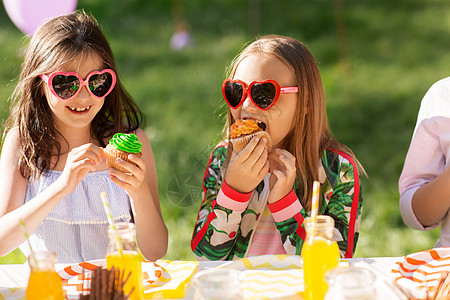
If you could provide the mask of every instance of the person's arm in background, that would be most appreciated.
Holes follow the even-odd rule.
[[[441,175],[431,182],[419,188],[414,194],[412,201],[412,208],[418,220],[425,226],[431,226],[441,221],[447,213],[450,207],[450,169],[446,169]]]
[[[404,167],[399,182],[401,196],[400,201],[401,213],[406,225],[414,228],[423,230],[428,227],[437,225],[447,212],[450,206],[450,169],[446,168],[445,154],[442,147],[440,133],[446,127],[450,129],[450,120],[442,117],[435,117],[422,121],[417,128],[406,157]],[[417,220],[422,226],[417,226]]]
[[[447,158],[450,152],[450,77],[437,82],[429,90],[422,101],[414,134],[405,161],[402,173],[399,180],[400,202],[400,208],[403,220],[410,227],[421,230],[428,230],[436,227],[447,213],[450,207],[450,172],[447,168]]]

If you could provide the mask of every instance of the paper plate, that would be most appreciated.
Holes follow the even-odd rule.
[[[223,268],[232,268],[237,269],[242,271],[247,270],[258,269],[275,270],[298,269],[303,268],[303,262],[301,257],[297,255],[289,255],[266,255],[249,257],[226,263],[218,267]]]
[[[397,263],[398,265],[397,269],[393,269],[392,273],[397,274],[396,280],[397,282],[410,288],[416,288],[424,290],[432,290],[437,284],[441,276],[442,272],[450,270],[450,247],[445,247],[441,248],[436,248],[415,253],[405,256],[403,261]]]
[[[67,296],[71,296],[78,295],[84,292],[88,292],[90,289],[90,280],[93,273],[92,271],[99,267],[106,267],[106,259],[101,259],[99,260],[95,260],[84,262],[66,267],[58,272],[59,276],[63,279],[63,289]],[[158,264],[150,261],[142,261],[142,267],[144,283],[144,289],[157,281],[162,276],[163,270]]]
[[[295,255],[264,255],[251,257],[225,263],[217,268],[233,268],[241,271],[241,286],[245,299],[253,300],[254,299],[302,299],[302,294],[304,290],[303,283],[303,269],[302,257]]]

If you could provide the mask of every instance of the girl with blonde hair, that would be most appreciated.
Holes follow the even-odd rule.
[[[223,95],[229,107],[223,140],[213,151],[203,179],[203,197],[190,247],[198,259],[217,260],[230,260],[254,255],[271,254],[300,254],[306,234],[303,221],[310,213],[313,181],[321,182],[319,209],[320,214],[331,216],[335,220],[334,238],[338,243],[342,257],[352,257],[356,246],[362,209],[360,173],[364,172],[350,149],[334,139],[329,129],[326,114],[325,95],[318,67],[313,57],[306,47],[296,39],[284,36],[271,35],[260,38],[249,45],[234,59],[229,69],[229,75],[223,84]],[[229,140],[230,126],[238,120],[256,120],[270,136],[271,142],[270,152],[266,139],[256,137],[240,152],[234,150]]]

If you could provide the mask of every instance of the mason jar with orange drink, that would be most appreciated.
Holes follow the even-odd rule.
[[[61,278],[56,272],[54,266],[56,259],[55,253],[51,251],[42,251],[38,252],[34,252],[27,258],[31,269],[31,271],[26,292],[26,300],[64,300],[64,297]]]
[[[328,286],[325,280],[325,272],[338,266],[340,259],[340,253],[337,243],[333,239],[334,220],[329,216],[320,215],[315,218],[315,222],[310,218],[305,218],[304,222],[307,235],[302,250],[301,255],[303,259],[304,277],[304,283],[305,287],[304,298],[307,300],[323,300],[327,291]]]
[[[144,299],[143,294],[143,283],[142,268],[141,264],[143,260],[143,257],[138,247],[136,240],[136,234],[135,225],[132,223],[115,223],[116,229],[110,227],[108,228],[109,244],[106,257],[107,265],[107,269],[115,268],[125,272],[124,273],[125,279],[130,272],[130,276],[123,288],[124,293],[130,296],[130,300],[140,300]]]

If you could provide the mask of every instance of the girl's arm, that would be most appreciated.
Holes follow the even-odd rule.
[[[134,155],[128,157],[139,166],[135,166],[122,160],[119,164],[130,170],[131,174],[127,174],[110,168],[111,179],[120,187],[126,190],[130,197],[136,228],[139,247],[145,257],[150,260],[156,260],[162,257],[166,254],[168,242],[168,232],[162,217],[158,192],[158,185],[155,161],[152,149],[148,138],[142,129],[137,129],[136,134],[139,140],[143,145],[141,159]]]
[[[89,144],[74,149],[69,153],[64,170],[59,178],[46,189],[34,198],[24,204],[27,188],[27,181],[21,174],[19,168],[18,133],[18,129],[12,129],[6,136],[3,146],[0,163],[0,202],[0,247],[0,255],[4,255],[8,253],[25,241],[24,235],[20,225],[20,220],[23,220],[26,225],[27,234],[33,233],[45,218],[65,196],[73,191],[80,180],[90,171],[95,170],[95,166],[101,161],[102,153],[99,147]]]
[[[21,244],[25,239],[19,224],[20,219],[24,220],[28,233],[34,232],[45,217],[51,210],[53,206],[51,202],[47,202],[42,198],[49,198],[44,196],[33,202],[29,202],[25,207],[24,203],[27,187],[27,181],[21,174],[18,166],[19,162],[18,143],[18,130],[14,129],[8,132],[3,145],[0,162],[0,197],[0,235],[0,256],[5,255]]]
[[[270,193],[268,199],[268,207],[271,212],[278,230],[280,232],[282,243],[286,253],[300,255],[303,243],[306,233],[302,225],[304,219],[307,215],[294,190],[294,184],[296,176],[296,170],[295,157],[285,149],[274,149],[269,156],[271,174],[269,182],[270,188]]]
[[[237,201],[232,198],[242,198],[226,184],[222,189],[223,181],[221,170],[226,158],[226,147],[222,143],[217,148],[213,150],[203,179],[202,186],[203,191],[202,196],[203,198],[195,226],[191,244],[192,251],[198,260],[223,260],[227,259],[234,246],[237,233],[242,217],[241,213],[247,206],[248,195],[244,194],[242,201]],[[234,204],[235,210],[229,209],[219,204],[220,199]]]
[[[274,219],[276,226],[280,233],[283,246],[287,254],[295,254],[300,255],[304,240],[305,240],[306,234],[303,223],[305,217],[307,217],[307,213],[301,204],[293,189],[292,189],[290,193],[281,199],[273,203],[269,203],[268,206]]]
[[[331,216],[335,220],[334,238],[337,242],[341,252],[342,257],[352,257],[357,243],[362,206],[362,198],[358,170],[355,162],[351,156],[342,152],[337,153],[326,151],[327,155],[323,157],[322,162],[329,180],[321,179],[321,190],[324,194],[320,208],[320,214]],[[277,227],[280,232],[283,244],[287,253],[300,255],[306,233],[304,229],[303,221],[308,215],[300,203],[293,190],[288,195],[276,202],[268,205],[272,213]]]
[[[227,166],[225,179],[222,179],[221,172],[222,165],[226,159],[226,149],[225,145],[220,145],[214,150],[207,167],[203,183],[203,199],[196,223],[192,240],[191,247],[197,259],[220,260],[228,259],[235,255],[242,257],[246,249],[240,246],[249,242],[238,240],[240,236],[239,231],[243,213],[247,208],[254,189],[263,179],[269,167],[266,139],[253,138],[245,148],[238,153],[233,152]],[[248,237],[252,235],[243,234]]]

